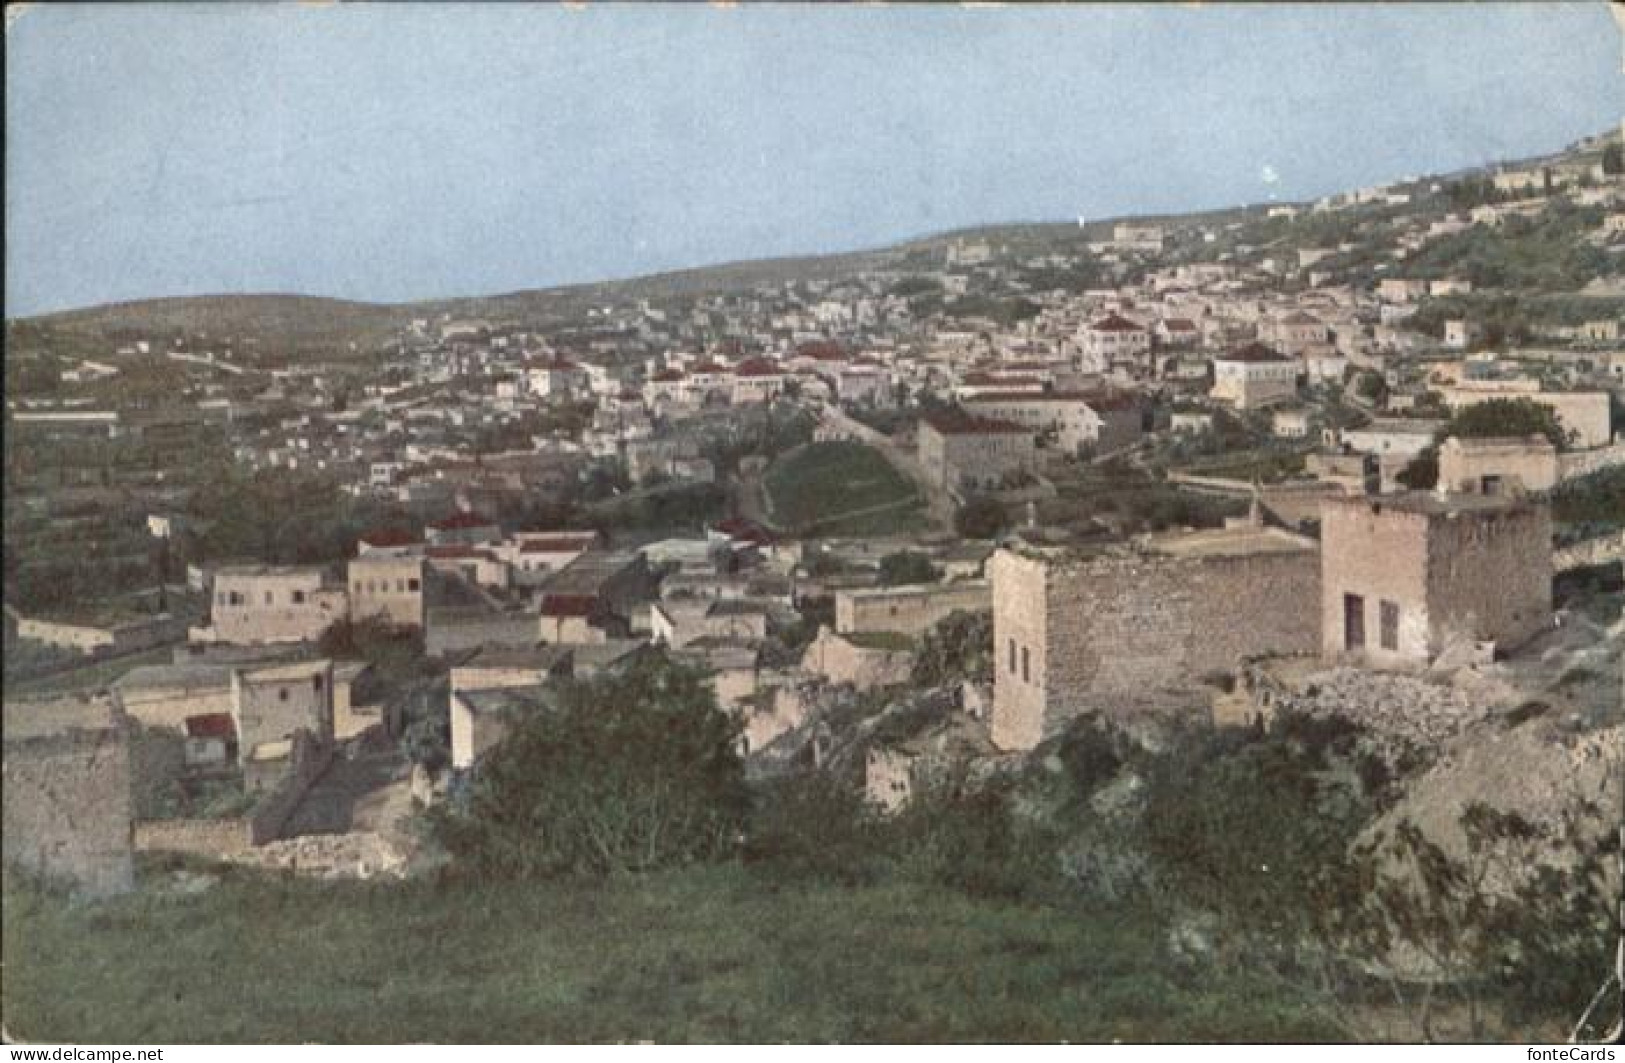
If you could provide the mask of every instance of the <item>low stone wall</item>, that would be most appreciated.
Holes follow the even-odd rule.
[[[1558,466],[1559,480],[1564,481],[1579,478],[1604,469],[1625,465],[1625,443],[1616,443],[1611,445],[1588,450],[1565,453],[1558,455]]]
[[[186,853],[204,856],[228,856],[245,851],[254,844],[251,820],[241,817],[215,819],[184,819],[137,822],[134,831],[134,846],[137,851]]]
[[[1625,560],[1625,530],[1611,535],[1586,540],[1553,552],[1553,571],[1560,572]]]
[[[908,681],[914,654],[905,650],[890,650],[862,647],[854,644],[827,628],[822,628],[803,656],[802,667],[821,676],[831,683],[850,683],[859,691]]]

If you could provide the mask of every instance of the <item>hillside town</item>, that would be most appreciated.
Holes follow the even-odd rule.
[[[980,229],[787,268],[731,267],[585,288],[365,311],[286,296],[139,304],[6,322],[5,860],[101,897],[136,890],[141,862],[166,853],[331,879],[411,878],[434,861],[418,824],[466,804],[485,767],[528,721],[561,712],[570,691],[661,658],[706,676],[751,781],[821,774],[847,787],[880,817],[898,817],[946,778],[974,788],[1032,770],[1102,719],[1151,750],[1180,727],[1263,734],[1291,719],[1352,720],[1414,785],[1395,801],[1425,817],[1481,799],[1540,823],[1564,811],[1545,779],[1563,776],[1603,803],[1621,801],[1621,560],[1625,550],[1625,172],[1618,129],[1537,160],[1211,214]]]

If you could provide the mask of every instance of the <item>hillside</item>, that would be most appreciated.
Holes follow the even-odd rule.
[[[1088,241],[1108,238],[1114,224],[1130,220],[1179,230],[1232,228],[1230,238],[1201,247],[1174,248],[1170,260],[1208,258],[1242,240],[1264,244],[1303,244],[1347,233],[1349,223],[1390,222],[1396,211],[1367,210],[1296,226],[1264,217],[1272,202],[1204,211],[1070,221],[987,224],[931,234],[885,247],[844,253],[730,262],[619,280],[395,304],[364,303],[316,296],[272,293],[212,295],[141,300],[7,320],[7,354],[48,345],[63,354],[94,354],[109,342],[178,334],[219,336],[273,343],[290,355],[336,355],[374,348],[415,318],[472,317],[520,327],[545,327],[584,318],[589,308],[643,301],[660,304],[764,286],[779,287],[795,282],[835,281],[876,270],[908,271],[941,266],[945,250],[955,243],[987,243],[1006,259],[1079,252]],[[1618,142],[1620,131],[1614,128],[1558,151],[1504,163],[1524,167],[1597,160],[1604,144]],[[1397,181],[1395,188],[1420,191],[1430,183],[1486,175],[1490,167]]]

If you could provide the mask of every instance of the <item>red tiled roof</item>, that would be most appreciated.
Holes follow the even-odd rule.
[[[999,386],[1010,387],[1033,386],[1042,386],[1043,382],[1040,378],[1027,376],[1006,376],[987,373],[968,373],[961,380],[961,385],[978,386]]]
[[[1145,331],[1143,327],[1127,319],[1116,313],[1112,313],[1092,323],[1089,327],[1091,331],[1120,332],[1134,332]]]
[[[656,373],[650,379],[655,382],[673,382],[680,381],[684,379],[685,374],[679,370],[673,369],[667,369]]]
[[[730,517],[717,522],[714,526],[716,530],[735,539],[762,544],[772,543],[775,537],[759,524],[742,517]]]
[[[1183,318],[1172,318],[1164,320],[1164,327],[1169,331],[1195,331],[1197,327],[1194,322],[1189,319]]]
[[[576,594],[544,594],[541,601],[540,612],[542,616],[561,617],[588,617],[594,613],[599,601],[595,595]]]
[[[1286,362],[1292,360],[1260,342],[1254,342],[1220,356],[1218,360],[1233,362],[1252,363]]]
[[[358,542],[375,547],[393,547],[415,545],[422,542],[422,535],[393,529],[381,529],[364,533],[358,537]]]
[[[697,374],[702,373],[715,374],[728,372],[724,367],[714,362],[709,361],[705,361],[696,364],[690,367],[690,372]]]
[[[582,535],[555,535],[523,538],[518,551],[523,554],[550,553],[587,550],[596,542],[596,535],[584,534]]]
[[[746,377],[757,377],[778,375],[783,371],[776,364],[764,358],[757,357],[744,360],[735,368],[735,375]]]
[[[816,341],[802,344],[796,348],[795,355],[802,357],[807,357],[823,361],[844,361],[847,357],[847,352],[840,344],[832,341]]]
[[[190,738],[218,738],[230,741],[235,738],[235,725],[231,713],[210,713],[185,717],[186,736]]]
[[[943,435],[1014,434],[1029,434],[1029,430],[1008,422],[975,416],[960,410],[934,411],[923,416],[921,420]]]
[[[428,547],[426,551],[427,556],[432,559],[482,559],[490,561],[498,560],[488,549],[467,544],[445,544]]]
[[[495,522],[483,516],[473,512],[458,512],[439,521],[431,522],[429,527],[438,531],[461,530],[493,526]]]

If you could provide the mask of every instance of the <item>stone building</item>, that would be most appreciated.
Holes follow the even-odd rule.
[[[551,679],[572,674],[572,650],[552,645],[523,649],[487,648],[450,670],[449,707],[452,766],[463,770],[472,766],[477,759],[507,733],[509,710],[539,699],[541,688]]]
[[[192,641],[246,644],[308,641],[317,639],[334,622],[349,611],[344,589],[327,585],[324,570],[316,566],[286,566],[252,565],[223,567],[214,574],[210,626],[191,630]]]
[[[994,744],[1005,750],[1031,749],[1081,712],[1204,708],[1208,698],[1197,684],[1207,675],[1232,670],[1242,658],[1267,653],[1309,653],[1319,648],[1321,562],[1313,540],[1273,528],[1244,526],[1157,537],[1091,557],[1060,551],[1001,549],[990,562],[996,659],[992,731]]]
[[[1438,458],[1438,483],[1451,493],[1489,494],[1549,491],[1559,480],[1559,464],[1556,449],[1546,437],[1537,435],[1525,438],[1471,438],[1450,437],[1440,446]]]
[[[991,586],[986,580],[977,579],[938,584],[927,584],[837,591],[835,598],[835,631],[841,635],[882,632],[919,636],[956,611],[979,612],[991,608]]]
[[[1298,362],[1260,343],[1253,343],[1214,358],[1214,382],[1210,394],[1214,400],[1227,402],[1242,410],[1254,409],[1296,397]]]
[[[351,560],[348,565],[349,614],[353,622],[375,617],[398,627],[422,627],[424,615],[423,574],[424,560],[419,557],[395,557],[380,555],[365,555]]]
[[[930,413],[921,419],[918,430],[918,459],[931,482],[958,494],[996,490],[1013,474],[1031,472],[1038,460],[1032,432],[1023,426],[1004,421],[987,420],[955,410]]]
[[[286,755],[296,731],[308,731],[319,746],[330,746],[334,738],[333,665],[329,660],[314,660],[235,670],[231,674],[232,710],[241,753],[246,759],[261,760]]]
[[[1124,367],[1131,370],[1148,368],[1151,345],[1151,331],[1144,326],[1117,313],[1111,313],[1083,327],[1078,336],[1079,347],[1082,355],[1081,368],[1086,372],[1105,372],[1115,367]]]
[[[1328,498],[1322,505],[1322,630],[1324,656],[1377,666],[1426,665],[1448,650],[1516,646],[1548,625],[1552,606],[1551,519],[1545,503],[1491,495],[1448,495],[1414,492],[1367,498]]]
[[[133,811],[129,740],[126,721],[114,700],[104,696],[71,696],[57,699],[6,699],[3,712],[3,791],[0,795],[0,839],[6,871],[20,870],[68,883],[87,896],[109,896],[133,889]]]
[[[965,408],[973,414],[988,420],[1004,421],[1025,427],[1035,434],[1052,434],[1057,450],[1073,456],[1086,446],[1105,452],[1132,444],[1141,437],[1141,412],[1138,398],[1127,392],[1056,392],[1032,394],[998,392],[981,394],[965,401]]]

